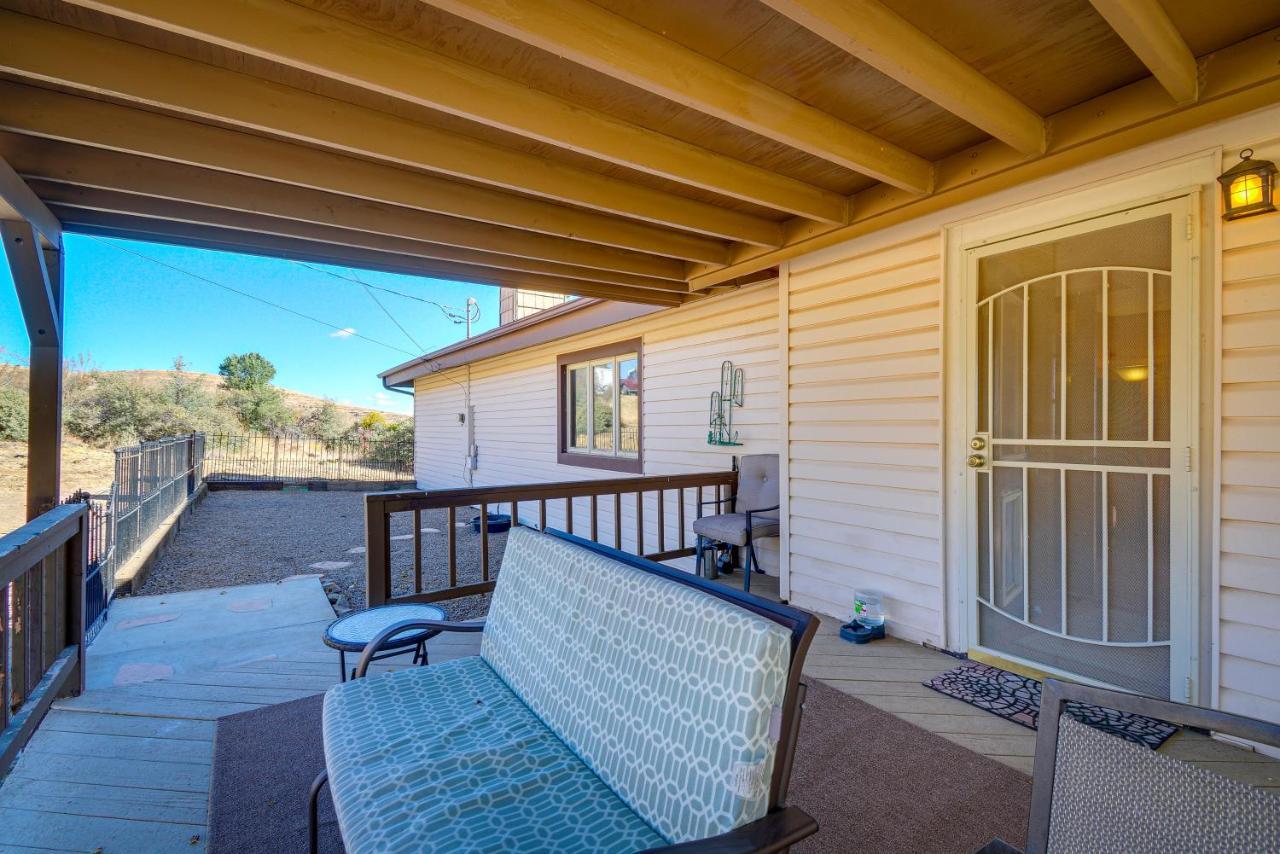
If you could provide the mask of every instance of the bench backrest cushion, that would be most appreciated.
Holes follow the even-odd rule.
[[[508,686],[618,795],[668,841],[681,842],[717,835],[763,816],[767,811],[778,725],[789,671],[790,635],[781,625],[713,596],[529,528],[511,529],[483,637],[481,653]]]

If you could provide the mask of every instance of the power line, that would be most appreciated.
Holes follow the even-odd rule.
[[[401,291],[373,284],[300,261],[294,261],[293,263],[319,273],[331,276],[338,279],[360,285],[368,289],[370,288],[411,300],[431,305],[437,308],[450,320],[456,324],[466,323],[468,313],[474,308],[475,313],[471,320],[472,324],[478,322],[480,315],[479,303],[473,301],[464,309],[440,303],[440,302]]]
[[[295,316],[343,333],[348,336],[360,338],[371,343],[411,356],[415,356],[419,353],[404,350],[399,347],[357,332],[347,327],[342,327],[319,318],[312,316],[204,276],[129,248],[93,235],[85,234],[83,236],[155,264],[185,275],[205,283],[239,295]]]
[[[411,342],[421,352],[425,351],[421,344],[415,339],[393,314],[384,305],[374,292],[373,287],[361,279],[358,275],[353,273],[353,277],[363,286],[365,291],[373,301],[392,322]]]

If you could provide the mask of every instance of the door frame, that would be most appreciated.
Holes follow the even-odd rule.
[[[1171,681],[1173,700],[1207,701],[1209,689],[1201,690],[1202,618],[1211,605],[1199,595],[1204,568],[1200,538],[1201,493],[1211,480],[1211,472],[1202,471],[1200,416],[1201,367],[1205,363],[1201,304],[1205,237],[1203,223],[1204,188],[1212,186],[1220,160],[1216,152],[1208,152],[1182,162],[1006,209],[944,228],[944,400],[945,545],[947,585],[947,648],[962,652],[976,647],[976,599],[972,560],[975,549],[968,496],[970,480],[965,463],[968,452],[968,409],[971,396],[967,387],[972,338],[969,321],[974,283],[969,265],[971,249],[1018,239],[1133,209],[1185,199],[1190,239],[1173,243],[1173,252],[1180,255],[1188,276],[1186,340],[1198,344],[1189,348],[1185,411],[1170,414],[1184,424],[1191,468],[1186,495],[1174,497],[1185,521],[1187,566],[1182,587],[1186,592],[1181,618],[1189,628],[1182,647],[1172,671],[1183,684]],[[1173,460],[1178,463],[1179,449],[1173,448]]]

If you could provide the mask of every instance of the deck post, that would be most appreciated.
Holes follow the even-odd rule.
[[[26,518],[32,520],[59,502],[62,419],[62,320],[63,282],[61,254],[57,248],[42,248],[39,235],[30,223],[20,220],[0,220],[0,235],[12,274],[30,341],[28,460]]]
[[[366,584],[367,606],[371,607],[385,603],[391,598],[389,519],[382,498],[374,494],[366,495]]]

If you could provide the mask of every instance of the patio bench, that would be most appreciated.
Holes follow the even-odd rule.
[[[360,678],[385,639],[412,626],[483,633],[480,655],[346,682],[330,689],[324,699],[323,730],[326,771],[344,844],[348,853],[410,851],[780,851],[818,829],[812,817],[784,805],[805,688],[798,678],[817,618],[570,535],[516,527],[510,533],[486,622],[411,621],[390,627],[369,645],[356,672]]]

